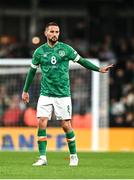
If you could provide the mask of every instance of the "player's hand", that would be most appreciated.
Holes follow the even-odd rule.
[[[29,93],[27,92],[23,92],[22,95],[22,99],[25,104],[28,103],[29,103]]]
[[[110,65],[103,67],[102,66],[99,70],[99,72],[103,73],[107,73],[109,70],[111,68],[115,65],[111,64]]]

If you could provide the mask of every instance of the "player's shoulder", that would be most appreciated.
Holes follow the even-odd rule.
[[[72,46],[68,44],[63,42],[59,42],[59,45],[67,49],[74,49],[71,47]]]
[[[46,45],[46,43],[39,46],[39,47],[35,49],[34,53],[35,55],[38,54],[42,54],[43,53],[43,49]]]

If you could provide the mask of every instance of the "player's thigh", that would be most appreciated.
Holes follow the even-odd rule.
[[[52,101],[50,97],[44,96],[40,96],[37,104],[37,117],[38,119],[42,117],[44,117],[48,119],[51,119],[52,112],[53,108],[52,105]]]
[[[53,107],[54,105],[54,110],[56,117],[57,120],[70,120],[72,117],[72,107],[71,98],[69,97],[63,97],[61,98],[55,98],[54,100]]]

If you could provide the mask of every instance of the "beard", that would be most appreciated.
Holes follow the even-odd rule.
[[[50,39],[49,40],[52,44],[56,43],[58,40],[58,38],[54,36],[55,37],[53,37]]]

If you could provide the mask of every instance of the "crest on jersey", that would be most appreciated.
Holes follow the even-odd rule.
[[[59,50],[58,54],[59,52],[59,56],[64,57],[65,55],[65,51],[63,50]]]

